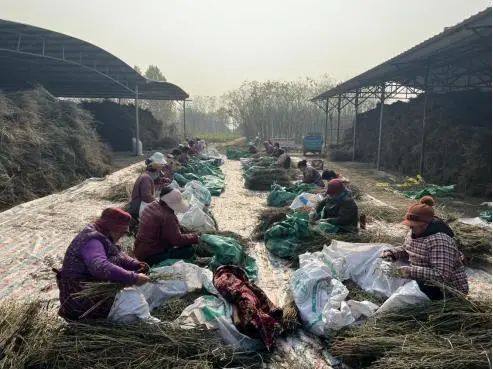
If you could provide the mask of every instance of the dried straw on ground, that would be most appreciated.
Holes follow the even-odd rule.
[[[342,331],[335,336],[330,343],[332,353],[354,368],[364,367],[393,369],[412,368],[436,369],[475,368],[490,368],[491,346],[491,301],[470,301],[459,297],[443,301],[435,301],[423,306],[412,306],[393,313],[389,313],[370,320],[361,326]]]
[[[288,173],[285,169],[275,167],[271,168],[253,167],[244,174],[245,180],[245,187],[251,190],[266,191],[270,190],[271,186],[275,183],[284,186],[290,186],[290,178]]]
[[[269,208],[263,209],[260,213],[258,220],[253,232],[253,238],[259,240],[263,239],[264,234],[267,229],[271,227],[274,223],[279,222],[285,220],[287,216],[291,211],[290,207],[285,207],[281,208]]]
[[[476,226],[468,225],[457,221],[450,224],[455,234],[455,239],[458,246],[466,258],[466,263],[471,266],[486,267],[491,271],[491,266],[492,258],[491,260],[492,245],[491,241],[492,239],[491,230]]]
[[[214,331],[201,328],[182,329],[178,326],[168,322],[157,324],[138,323],[126,325],[114,325],[104,321],[65,324],[56,319],[56,310],[49,304],[39,301],[26,304],[14,302],[0,304],[0,342],[3,356],[0,360],[0,368],[19,369],[23,368],[38,369],[79,369],[96,368],[100,369],[121,368],[155,369],[168,368],[209,368],[238,367],[253,368],[261,366],[262,358],[258,354],[237,352],[223,343]]]
[[[295,302],[294,297],[290,289],[286,292],[283,308],[283,328],[286,333],[289,333],[294,331],[300,327],[299,312]]]
[[[389,206],[384,206],[371,201],[364,201],[358,203],[359,212],[366,215],[367,219],[372,220],[379,220],[384,221],[388,223],[396,223],[401,222],[405,214],[406,210],[404,209],[399,209]]]
[[[115,185],[111,187],[102,195],[102,199],[110,201],[116,203],[126,203],[129,201],[132,187],[131,187],[133,182],[123,182]]]
[[[384,302],[386,298],[370,293],[364,290],[360,287],[353,281],[349,279],[343,282],[343,283],[349,292],[347,299],[350,299],[360,301],[364,301],[364,300],[372,302],[378,305],[380,305]]]

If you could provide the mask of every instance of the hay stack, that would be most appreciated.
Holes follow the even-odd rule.
[[[49,304],[37,301],[27,304],[13,302],[0,304],[0,341],[3,357],[0,357],[0,367],[7,369],[46,369],[79,369],[96,368],[100,369],[121,368],[157,369],[166,368],[222,368],[229,365],[238,367],[253,368],[261,366],[261,356],[254,353],[237,353],[230,347],[224,344],[217,334],[213,331],[201,328],[183,329],[169,322],[157,324],[137,323],[126,325],[115,325],[104,321],[62,324],[56,317],[56,310]]]
[[[344,330],[337,334],[330,343],[332,353],[354,368],[368,367],[373,368],[397,369],[408,368],[439,369],[472,368],[489,368],[491,353],[491,301],[482,301],[474,302],[458,298],[445,301],[435,301],[425,305],[414,306],[392,313],[385,314],[367,322],[361,326]]]
[[[491,265],[492,239],[491,230],[462,223],[458,221],[456,221],[450,224],[455,234],[454,238],[459,248],[466,258],[467,264],[471,266],[484,267],[491,271]]]
[[[275,183],[284,186],[290,186],[290,180],[289,173],[284,169],[276,167],[271,167],[267,168],[255,166],[253,166],[246,171],[244,175],[245,181],[245,187],[251,190],[266,191],[270,190],[271,186]]]
[[[95,130],[92,116],[73,102],[58,100],[41,88],[28,91],[0,95],[0,209],[4,209],[19,203],[35,199],[69,187],[85,178],[92,177],[101,177],[108,173],[110,161],[107,148],[101,142]]]

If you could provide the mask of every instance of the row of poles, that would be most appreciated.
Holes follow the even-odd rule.
[[[382,138],[384,119],[384,110],[385,102],[390,96],[386,96],[386,84],[382,83],[379,87],[379,101],[380,103],[378,127],[378,141],[376,166],[377,170],[381,170],[381,160]],[[428,72],[425,76],[425,88],[423,93],[424,97],[423,106],[420,159],[420,174],[423,175],[425,158],[425,135],[427,120],[428,98]],[[356,153],[356,144],[358,120],[358,116],[360,104],[360,98],[361,90],[359,89],[355,91],[354,100],[348,100],[349,102],[354,104],[354,113],[352,145],[352,161],[355,161]],[[337,123],[336,144],[339,144],[341,117],[342,106],[341,108],[342,94],[337,96]],[[329,98],[326,98],[325,103],[325,145],[327,150],[328,142],[329,104]],[[332,120],[332,115],[330,119]]]

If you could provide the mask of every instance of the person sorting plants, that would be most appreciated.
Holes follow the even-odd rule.
[[[192,245],[199,243],[199,238],[197,233],[183,233],[181,229],[175,212],[184,213],[189,209],[189,205],[183,200],[181,192],[170,187],[166,187],[161,191],[159,201],[155,201],[145,208],[141,218],[139,228],[134,245],[134,254],[139,260],[144,261],[150,265],[155,265],[167,259],[191,259],[194,255],[194,249]]]
[[[397,269],[400,277],[416,280],[421,290],[432,300],[441,299],[448,295],[450,291],[447,287],[467,295],[469,290],[467,277],[463,263],[463,255],[458,249],[453,238],[454,234],[448,225],[434,214],[434,199],[429,196],[424,196],[419,203],[410,206],[402,223],[408,226],[411,230],[406,238],[402,247],[384,251],[382,257],[385,259],[395,261],[400,260],[409,261],[410,266],[402,266]]]
[[[155,200],[155,182],[159,179],[162,170],[167,163],[163,154],[159,152],[156,152],[145,161],[146,165],[146,171],[139,176],[135,182],[133,187],[129,209],[129,212],[136,221],[140,216],[144,208],[149,204]]]
[[[280,144],[276,142],[275,144],[274,142],[274,147],[273,149],[272,156],[277,158],[278,157],[281,155],[281,151]]]
[[[308,165],[306,160],[301,160],[298,164],[297,166],[301,171],[303,175],[302,183],[312,183],[324,188],[324,184],[321,176],[318,170],[309,165]]]
[[[314,214],[312,215],[312,219],[315,219],[319,217],[326,222],[335,225],[339,227],[339,232],[356,232],[358,225],[358,207],[349,190],[345,186],[341,179],[332,179],[327,183],[326,197],[318,203]]]
[[[126,285],[141,285],[149,281],[149,277],[145,274],[149,272],[149,266],[125,254],[117,243],[121,237],[127,233],[131,217],[128,213],[118,208],[106,208],[94,224],[87,225],[73,240],[66,251],[61,270],[56,271],[60,302],[59,315],[67,320],[92,319],[103,319],[108,316],[114,299],[100,299],[95,297],[74,298],[73,294],[83,291],[83,282],[107,281],[120,283]]]
[[[282,168],[287,169],[289,169],[291,166],[291,157],[282,149],[278,151],[280,154],[276,162],[276,164]]]

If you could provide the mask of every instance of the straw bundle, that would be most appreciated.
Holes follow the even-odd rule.
[[[455,368],[489,368],[491,353],[491,301],[472,302],[458,297],[445,301],[435,301],[423,306],[412,306],[393,313],[388,313],[368,322],[361,326],[340,332],[331,342],[331,352],[353,367],[364,367],[393,369],[410,368],[450,369]]]
[[[463,253],[469,265],[472,265],[491,268],[492,235],[490,230],[476,226],[468,225],[457,221],[450,224],[455,234],[454,238],[459,248]]]
[[[285,299],[283,309],[283,327],[284,331],[289,333],[294,331],[300,327],[299,312],[295,302],[294,297],[290,289],[288,289]]]
[[[253,234],[253,238],[259,240],[263,239],[264,234],[267,229],[271,227],[274,223],[282,221],[286,219],[287,215],[292,210],[288,207],[284,207],[282,208],[269,208],[263,209],[260,213],[258,221],[254,229]]]
[[[290,179],[287,171],[281,168],[268,168],[258,167],[254,166],[247,170],[244,175],[245,179],[245,187],[251,190],[266,191],[270,190],[272,184],[276,183],[282,186],[288,186],[290,183]]]

